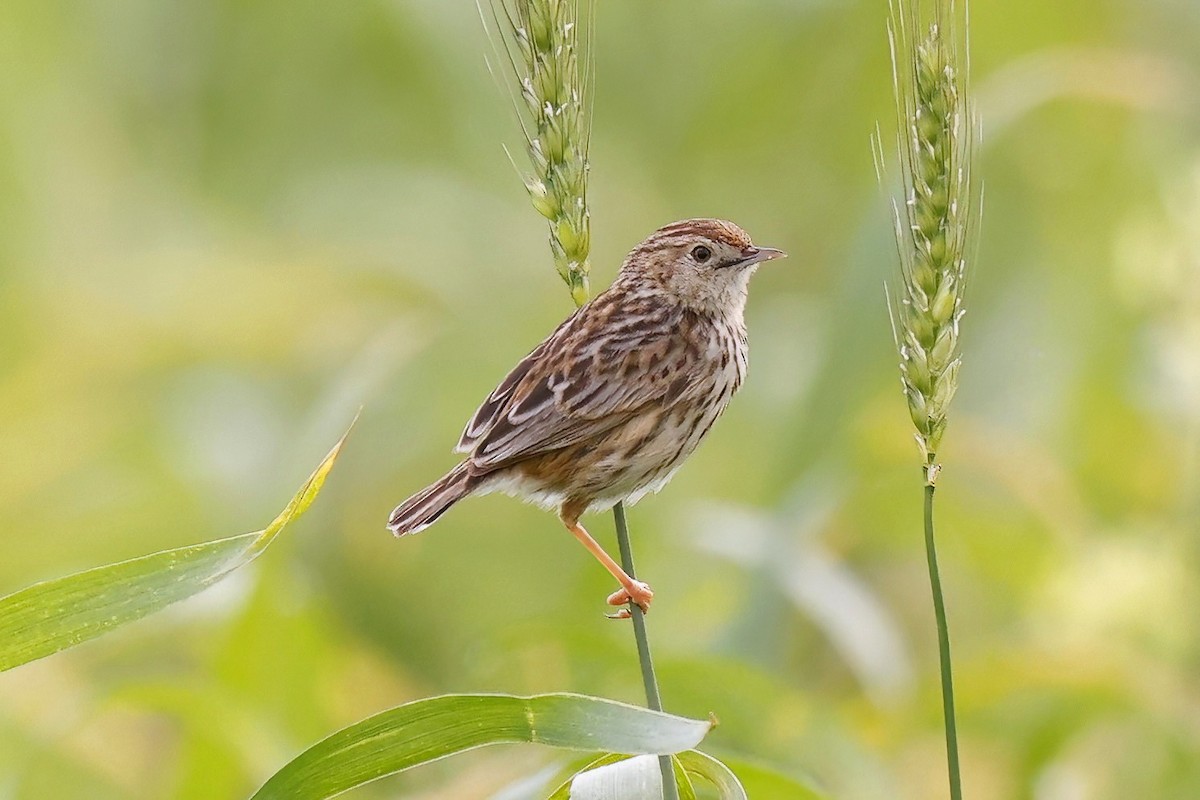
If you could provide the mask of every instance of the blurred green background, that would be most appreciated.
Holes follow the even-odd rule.
[[[408,699],[454,691],[580,691],[640,702],[641,686],[629,628],[601,617],[612,580],[549,515],[501,496],[466,501],[427,533],[396,542],[383,527],[393,505],[455,463],[449,449],[481,397],[571,309],[534,214],[500,144],[520,145],[510,107],[484,66],[485,41],[471,0],[301,2],[4,0],[0,15],[0,594],[72,570],[264,526],[363,404],[363,417],[316,508],[258,563],[192,602],[94,643],[0,675],[0,798],[242,798],[301,748],[336,728]],[[1192,0],[973,0],[973,84],[983,123],[984,224],[964,325],[965,369],[941,457],[939,536],[955,651],[966,793],[974,799],[1200,798],[1200,47],[1200,6]],[[894,124],[883,2],[606,0],[599,9],[592,184],[594,286],[605,287],[626,251],[657,226],[688,215],[726,216],[793,257],[759,272],[748,303],[752,374],[727,416],[671,486],[630,513],[640,571],[657,590],[651,629],[667,708],[722,720],[707,748],[816,778],[837,799],[944,797],[945,775],[934,632],[921,538],[919,463],[899,387],[882,286],[896,268],[887,207],[872,164],[869,134]],[[373,784],[352,797],[486,798],[559,762],[561,754],[531,747],[484,750]],[[611,547],[611,517],[590,526]]]

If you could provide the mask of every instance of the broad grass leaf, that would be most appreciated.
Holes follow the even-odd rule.
[[[713,726],[709,720],[692,720],[596,697],[571,694],[550,694],[527,697],[498,694],[463,694],[421,699],[381,713],[339,731],[309,748],[275,774],[255,794],[252,800],[323,800],[379,778],[458,753],[492,744],[528,742],[573,749],[643,754],[668,754],[696,746]]]
[[[196,594],[258,557],[287,525],[303,514],[315,499],[349,435],[348,429],[279,515],[264,530],[160,552],[42,582],[0,598],[0,672],[49,655],[97,637]]]

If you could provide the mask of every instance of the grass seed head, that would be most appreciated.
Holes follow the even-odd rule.
[[[526,138],[526,150],[534,173],[524,178],[533,207],[548,221],[550,246],[558,272],[566,282],[577,306],[588,300],[590,221],[587,203],[588,150],[591,124],[589,101],[591,75],[590,18],[581,33],[579,0],[492,0],[492,14],[501,42],[495,49],[509,64],[517,82],[514,96]]]
[[[949,2],[949,13],[943,13],[941,4],[933,22],[923,26],[915,4],[901,0],[894,6],[890,28],[897,107],[900,116],[899,149],[906,201],[894,206],[902,275],[892,310],[902,385],[925,463],[932,464],[946,426],[948,407],[957,389],[960,362],[959,321],[964,313],[963,298],[969,244],[973,241],[975,199],[971,179],[971,165],[976,139],[973,113],[967,99],[966,65],[961,63],[954,4]]]

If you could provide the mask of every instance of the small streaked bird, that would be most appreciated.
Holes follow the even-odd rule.
[[[632,602],[647,610],[654,594],[648,585],[629,576],[579,524],[584,512],[608,509],[619,502],[630,503],[662,488],[699,444],[745,379],[748,351],[743,315],[749,279],[761,262],[785,256],[781,250],[754,246],[743,229],[718,219],[689,219],[661,227],[629,253],[612,285],[569,317],[510,372],[469,420],[455,450],[468,456],[442,478],[403,502],[391,514],[388,526],[397,536],[423,531],[465,496],[501,492],[556,510],[561,521],[622,585],[607,601],[617,607]]]

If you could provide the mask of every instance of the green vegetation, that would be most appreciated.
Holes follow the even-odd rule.
[[[897,135],[904,196],[893,204],[900,265],[899,299],[891,310],[894,339],[900,360],[901,379],[921,458],[925,547],[936,622],[950,797],[955,800],[963,798],[948,620],[936,550],[934,527],[934,494],[941,467],[936,457],[946,425],[950,403],[958,389],[961,360],[958,325],[964,314],[968,252],[974,243],[976,190],[971,178],[975,165],[977,119],[969,97],[969,21],[952,0],[922,5],[918,0],[896,0],[889,28],[898,119]]]
[[[261,556],[193,598],[98,639],[0,673],[0,785],[13,800],[244,799],[330,734],[451,691],[542,697],[567,690],[641,705],[644,690],[629,626],[602,618],[609,580],[552,518],[500,496],[464,502],[429,532],[397,542],[383,528],[392,505],[453,463],[445,445],[504,370],[561,319],[568,305],[548,266],[543,232],[497,143],[525,146],[480,56],[487,46],[472,2],[65,4],[12,0],[0,5],[5,79],[0,98],[0,445],[1,595],[102,564],[212,550],[195,544],[264,521],[363,406],[365,411],[318,502]],[[640,575],[653,584],[655,664],[666,708],[684,720],[720,719],[700,746],[735,773],[749,798],[802,797],[807,785],[840,800],[945,796],[940,689],[908,435],[879,287],[896,262],[866,134],[894,118],[881,3],[615,3],[600,8],[594,53],[597,84],[588,187],[591,282],[605,286],[626,250],[660,223],[697,214],[728,217],[792,255],[756,276],[747,313],[754,358],[747,385],[709,440],[666,491],[628,510]],[[938,542],[954,640],[959,743],[968,798],[1190,798],[1200,793],[1200,750],[1196,747],[1200,478],[1200,245],[1198,12],[1187,2],[972,2],[972,90],[988,134],[977,154],[989,201],[972,275],[951,432],[939,446]],[[542,798],[595,758],[533,744],[486,746],[356,787],[352,798]],[[724,773],[686,750],[673,762],[683,798]],[[588,525],[611,545],[606,517]]]
[[[44,582],[0,598],[0,672],[51,655],[138,620],[203,591],[260,556],[286,526],[305,511],[316,498],[345,441],[344,435],[282,512],[264,530],[190,546],[163,551]]]

